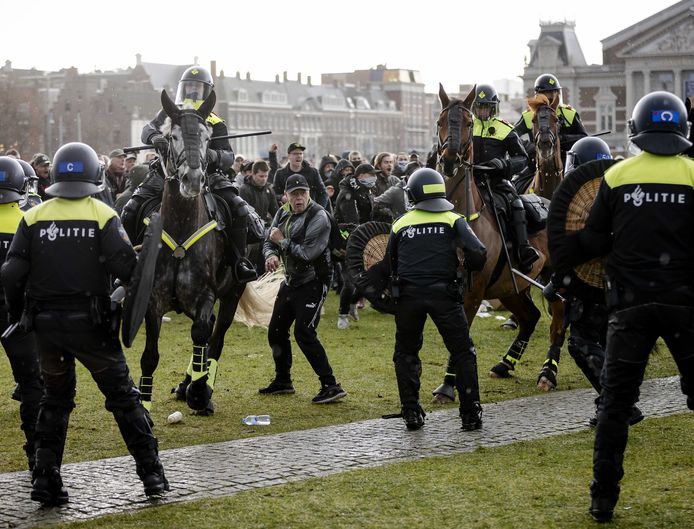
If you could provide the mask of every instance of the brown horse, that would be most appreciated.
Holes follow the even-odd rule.
[[[499,299],[509,311],[516,316],[518,323],[518,334],[506,353],[502,362],[492,368],[490,376],[503,378],[508,377],[523,353],[541,315],[529,293],[530,284],[521,278],[516,278],[517,290],[507,262],[503,239],[493,212],[493,206],[485,201],[473,179],[473,153],[472,136],[473,116],[470,109],[475,95],[474,88],[464,100],[449,97],[440,85],[439,96],[442,106],[437,122],[438,146],[437,169],[444,175],[448,198],[454,205],[456,211],[466,216],[472,229],[487,248],[488,260],[483,270],[473,275],[464,303],[467,318],[470,326],[483,299]],[[548,253],[546,232],[544,230],[530,237],[530,242],[541,254],[528,275],[533,277],[537,276],[547,260]],[[450,385],[450,379],[435,391],[439,403],[448,401],[452,392],[439,390]]]

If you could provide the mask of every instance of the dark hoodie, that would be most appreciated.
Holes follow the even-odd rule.
[[[327,180],[332,177],[332,175],[328,176],[325,173],[325,166],[329,164],[335,166],[339,163],[337,159],[333,154],[328,154],[321,159],[318,170],[319,174],[322,178],[323,182],[327,184]]]
[[[339,185],[339,194],[336,202],[335,211],[335,217],[339,225],[349,224],[358,225],[370,221],[374,202],[374,198],[372,192],[373,188],[368,188],[358,183],[357,179],[353,176],[342,179]]]
[[[317,170],[304,160],[301,169],[297,172],[291,171],[289,163],[285,166],[277,171],[274,178],[273,186],[278,202],[281,202],[284,191],[287,178],[293,174],[300,174],[305,177],[310,188],[310,197],[323,207],[328,208],[329,201],[326,188]]]

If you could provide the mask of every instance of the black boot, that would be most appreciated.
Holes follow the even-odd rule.
[[[513,201],[511,211],[511,226],[514,234],[516,246],[516,254],[518,261],[519,270],[524,273],[529,273],[532,269],[533,263],[539,259],[539,253],[528,243],[527,227],[524,208],[521,199],[518,198]]]
[[[421,429],[423,427],[426,414],[425,413],[419,404],[418,406],[410,408],[403,409],[402,413],[407,429],[412,431]]]
[[[63,484],[61,477],[56,455],[54,451],[47,449],[38,449],[36,458],[37,462],[32,474],[32,486],[31,499],[45,505],[55,506],[64,504],[69,501],[69,495]]]
[[[246,258],[245,254],[247,238],[247,216],[234,218],[231,228],[227,230],[228,234],[227,255],[228,260],[233,269],[234,277],[238,283],[247,283],[256,280],[258,276],[257,272],[251,261]]]
[[[619,485],[615,485],[608,487],[604,486],[593,480],[590,485],[591,501],[589,512],[593,519],[600,523],[608,522],[612,520],[615,507],[619,497],[620,489]]]
[[[466,431],[471,431],[479,429],[482,427],[482,408],[480,402],[474,402],[472,408],[466,411],[461,410],[460,415],[462,423],[462,429]]]
[[[148,497],[161,494],[170,490],[169,483],[165,476],[163,467],[157,455],[155,455],[136,465],[136,471],[143,483],[145,493]]]

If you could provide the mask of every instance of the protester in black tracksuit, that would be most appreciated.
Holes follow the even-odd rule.
[[[371,164],[365,163],[357,167],[353,177],[343,179],[340,183],[340,190],[335,207],[335,218],[340,228],[351,232],[360,225],[371,220],[374,201],[373,191],[376,184],[377,174],[375,169]],[[361,294],[353,283],[346,267],[343,267],[342,275],[343,283],[340,293],[340,300],[337,325],[339,329],[346,329],[349,325],[348,316],[357,321],[359,317],[357,307],[357,303],[360,298]]]
[[[691,351],[694,340],[694,204],[694,161],[678,154],[689,148],[685,107],[677,97],[667,92],[654,92],[645,96],[636,104],[629,124],[631,141],[645,152],[616,164],[606,172],[584,230],[577,232],[578,250],[577,263],[607,253],[605,268],[609,316],[605,364],[601,376],[602,393],[599,406],[594,451],[591,514],[598,521],[610,521],[619,496],[619,483],[624,474],[623,458],[628,436],[628,422],[639,393],[648,359],[658,337],[663,338],[680,371],[682,392],[687,396],[687,406],[694,411],[694,356]]]
[[[304,152],[306,147],[297,142],[293,142],[288,147],[287,151],[289,158],[289,162],[275,173],[273,183],[274,190],[277,197],[278,202],[285,203],[284,194],[287,179],[292,175],[299,174],[305,178],[310,188],[310,198],[325,208],[330,208],[328,195],[323,181],[317,170],[304,160]]]
[[[481,270],[486,260],[486,249],[474,234],[463,217],[452,211],[454,206],[445,199],[445,184],[442,176],[432,169],[424,168],[414,172],[408,181],[408,193],[415,207],[394,222],[389,240],[387,253],[390,257],[393,279],[392,293],[396,300],[396,328],[394,362],[403,416],[407,429],[416,430],[424,425],[424,414],[419,401],[421,363],[419,354],[423,341],[423,327],[429,314],[440,333],[449,352],[455,375],[455,383],[460,395],[460,412],[463,430],[479,429],[482,423],[475,348],[470,337],[468,325],[463,306],[463,287],[459,274],[458,246],[463,249],[466,267],[470,270]]]
[[[136,262],[136,255],[114,210],[90,196],[99,191],[103,173],[97,155],[91,147],[81,143],[68,143],[56,152],[53,167],[53,184],[46,193],[56,197],[26,212],[11,245],[6,263],[2,266],[2,282],[6,293],[10,321],[17,322],[22,318],[35,332],[45,390],[40,406],[35,435],[36,461],[33,473],[32,499],[45,504],[61,504],[68,501],[68,494],[62,483],[60,472],[69,416],[74,406],[76,381],[75,359],[79,360],[90,372],[104,396],[106,409],[112,412],[127,446],[134,458],[147,495],[158,494],[169,488],[158,456],[157,441],[130,375],[118,336],[117,316],[111,311],[110,292],[110,274],[128,282]]]
[[[331,229],[330,221],[324,209],[310,199],[309,193],[310,187],[304,176],[294,174],[286,180],[285,194],[288,202],[278,211],[272,224],[270,234],[264,245],[264,255],[266,259],[266,269],[271,272],[276,271],[282,261],[286,278],[277,295],[268,329],[268,338],[275,364],[275,378],[268,386],[259,390],[260,394],[273,394],[294,393],[291,377],[292,354],[289,330],[293,324],[296,341],[320,380],[321,389],[312,402],[318,404],[330,402],[344,397],[346,393],[336,381],[325,350],[317,335],[320,313],[328,290],[330,251],[328,246]]]
[[[2,344],[8,357],[14,379],[17,385],[13,398],[20,400],[20,424],[26,439],[24,449],[28,459],[29,469],[33,470],[35,456],[34,435],[40,400],[43,393],[43,384],[41,379],[35,338],[33,333],[15,329],[11,337],[2,340]],[[0,172],[3,176],[0,186],[0,262],[5,261],[11,242],[24,215],[18,204],[23,197],[21,192],[24,187],[25,175],[19,161],[3,155],[0,159]],[[4,294],[0,291],[0,335],[8,329],[8,312]]]

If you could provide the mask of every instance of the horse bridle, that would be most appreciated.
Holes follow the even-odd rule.
[[[195,142],[200,142],[200,134],[199,123],[205,124],[205,119],[196,112],[188,109],[182,109],[175,119],[172,117],[172,128],[175,123],[181,127],[184,149],[180,151],[172,161],[174,170],[171,175],[166,169],[165,180],[178,180],[178,170],[185,161],[196,159],[190,155],[198,153],[194,148]],[[170,133],[166,137],[168,145],[167,156],[169,160],[174,152],[173,147],[173,139]],[[202,155],[201,166],[204,175],[206,173],[207,163],[207,157]],[[191,116],[195,117],[195,120],[187,119],[182,119]],[[196,169],[193,165],[189,162],[189,167]]]
[[[444,176],[457,179],[452,189],[447,194],[447,199],[451,200],[459,185],[468,178],[472,178],[472,171],[473,163],[467,160],[472,143],[472,133],[471,131],[466,142],[461,148],[459,137],[455,150],[456,157],[454,161],[449,161],[443,158],[444,151],[449,147],[454,127],[460,132],[461,128],[463,115],[466,112],[471,115],[471,111],[464,106],[462,100],[455,100],[441,110],[441,114],[447,111],[448,133],[446,138],[442,144],[440,134],[440,125],[437,120],[437,137],[438,141],[437,150],[438,163],[443,169]],[[458,178],[458,174],[461,168],[463,169],[463,174],[461,178]],[[472,128],[472,119],[469,128]]]

